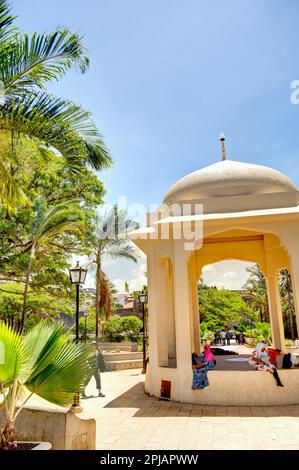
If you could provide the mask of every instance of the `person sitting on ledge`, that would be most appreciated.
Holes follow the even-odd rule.
[[[206,343],[208,344],[205,344],[204,349],[205,361],[207,365],[207,370],[213,370],[216,364],[216,361],[213,353],[212,353],[210,344]]]
[[[268,347],[267,350],[269,358],[270,363],[276,367],[277,369],[278,367],[277,360],[277,356],[279,356],[281,352],[281,350],[277,348],[274,348]]]
[[[194,390],[198,390],[206,388],[209,384],[207,374],[207,364],[205,361],[205,355],[206,354],[202,353],[198,355],[196,353],[192,353],[192,362],[193,376],[192,389]]]
[[[276,367],[270,362],[269,357],[264,343],[258,343],[252,355],[249,359],[249,364],[255,368],[257,370],[261,370],[268,371],[273,374],[274,379],[275,378],[277,386],[283,387],[283,385],[280,380]]]

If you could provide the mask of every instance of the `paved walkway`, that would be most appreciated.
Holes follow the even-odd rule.
[[[275,407],[241,407],[205,406],[160,401],[156,398],[147,396],[143,391],[144,376],[140,374],[139,370],[119,371],[102,373],[103,390],[105,398],[90,398],[82,401],[86,414],[93,416],[97,422],[97,449],[143,449],[147,450],[168,449],[180,450],[187,449],[299,449],[299,405]],[[87,389],[87,394],[96,393],[93,379]]]

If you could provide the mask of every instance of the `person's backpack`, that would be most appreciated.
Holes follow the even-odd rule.
[[[288,369],[292,367],[291,354],[289,353],[285,354],[284,353],[282,364],[282,369]]]

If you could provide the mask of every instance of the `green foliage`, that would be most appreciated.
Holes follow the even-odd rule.
[[[257,319],[256,317],[256,313],[249,308],[239,293],[221,289],[210,288],[202,284],[199,288],[199,307],[201,323],[207,323],[207,330],[215,331],[223,329],[229,329],[233,326],[238,327],[243,324],[250,324]]]
[[[118,341],[126,337],[134,341],[139,334],[142,327],[142,321],[138,318],[134,316],[122,317],[115,316],[111,316],[107,321],[103,323],[102,331],[107,338],[111,341]]]
[[[48,315],[59,309],[66,314],[70,310],[69,305],[74,299],[74,290],[70,284],[67,270],[71,263],[71,258],[74,253],[79,255],[88,253],[88,248],[86,244],[87,235],[93,228],[96,207],[101,204],[104,191],[102,184],[92,172],[86,169],[79,178],[74,179],[59,157],[53,155],[50,162],[45,162],[32,143],[19,141],[15,143],[22,160],[22,171],[18,175],[18,180],[22,185],[29,199],[34,202],[30,207],[20,209],[15,207],[14,212],[9,214],[4,208],[0,209],[0,279],[10,284],[19,283],[18,293],[24,291],[25,277],[28,267],[33,239],[40,239],[39,248],[35,253],[31,271],[29,297],[26,309],[29,315],[29,324],[25,324],[26,328],[32,324],[33,315],[38,312]],[[15,296],[10,297],[6,296],[4,304],[0,305],[0,317],[5,318],[5,312],[13,314],[13,308],[8,309],[7,304],[11,307],[16,306],[15,317],[18,318],[19,306]],[[6,139],[0,137],[0,142],[3,150],[8,151]]]
[[[73,302],[69,295],[68,295],[62,291],[60,296],[56,295],[55,291],[52,293],[42,289],[29,289],[27,300],[27,311],[28,319],[26,323],[26,328],[29,329],[43,318],[49,317],[58,318],[62,312],[70,316],[73,316]],[[6,283],[0,285],[0,318],[4,318],[9,321],[10,319],[19,320],[21,319],[23,300],[23,286],[15,283]]]
[[[143,325],[143,323],[140,319],[135,316],[126,316],[128,317],[123,317],[121,322],[122,326],[122,332],[126,332],[124,333],[132,340],[138,336]]]
[[[208,329],[208,324],[204,322],[201,322],[200,325],[200,337],[202,342],[205,342],[212,343],[214,339],[214,332]]]
[[[246,328],[244,331],[245,336],[251,338],[254,345],[255,345],[260,342],[272,343],[271,342],[271,336],[272,336],[270,323],[262,322],[255,322],[253,326],[254,327]]]
[[[123,332],[123,327],[122,320],[120,317],[116,316],[111,316],[103,325],[103,326],[102,330],[105,336],[111,341],[118,341],[120,338],[120,336]]]
[[[79,172],[85,169],[87,163],[97,170],[108,168],[111,164],[111,160],[100,134],[92,120],[89,112],[67,100],[54,97],[46,92],[46,86],[50,81],[58,80],[70,69],[75,67],[83,73],[87,70],[89,61],[85,54],[86,50],[79,35],[71,32],[67,29],[57,29],[50,33],[38,34],[24,34],[13,26],[14,18],[10,13],[8,1],[0,0],[0,81],[2,85],[0,91],[0,132],[7,132],[11,137],[11,154],[17,157],[17,151],[14,146],[14,136],[21,136],[31,140],[40,150],[44,157],[52,153],[47,151],[53,148],[72,172]],[[23,203],[27,200],[22,190],[18,185],[16,172],[6,160],[5,152],[1,152],[0,175],[0,200],[9,207],[13,207],[13,203]]]
[[[0,323],[0,341],[2,356],[0,364],[0,390],[4,399],[3,406],[6,411],[6,425],[2,430],[0,436],[0,447],[7,448],[11,446],[15,436],[13,432],[15,420],[24,405],[34,393],[53,403],[63,406],[68,406],[72,403],[74,394],[82,390],[92,371],[88,361],[93,356],[90,348],[70,342],[66,329],[62,325],[45,322],[41,322],[25,336],[20,335],[3,323]],[[25,393],[29,392],[29,396],[25,399]],[[15,409],[18,403],[19,410]]]
[[[258,264],[253,266],[245,269],[249,273],[249,277],[244,287],[246,291],[244,295],[250,308],[251,308],[258,313],[261,322],[265,321],[269,321],[269,313],[267,291],[266,280]]]

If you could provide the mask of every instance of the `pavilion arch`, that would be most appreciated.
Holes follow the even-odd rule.
[[[266,277],[269,308],[270,320],[274,345],[281,350],[285,350],[285,342],[279,285],[279,274],[282,268],[290,270],[291,265],[289,255],[281,243],[280,239],[274,233],[263,233],[252,230],[243,230],[234,228],[226,231],[218,231],[204,238],[201,248],[195,250],[190,254],[188,262],[189,268],[189,295],[191,299],[190,306],[190,321],[191,339],[192,349],[200,351],[200,340],[197,334],[200,323],[198,311],[198,304],[195,303],[195,298],[198,294],[198,290],[197,286],[204,266],[227,260],[236,260],[258,264]]]

